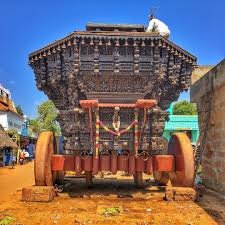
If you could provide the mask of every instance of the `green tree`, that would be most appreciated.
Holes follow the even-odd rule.
[[[23,111],[20,105],[18,105],[15,107],[18,114],[22,116],[24,115]]]
[[[31,129],[34,133],[40,133],[40,132],[45,130],[54,132],[57,135],[61,134],[60,133],[60,128],[58,123],[56,120],[57,114],[57,110],[52,101],[49,100],[44,102],[39,105],[37,111],[38,113],[37,118],[29,120],[29,124]]]
[[[191,103],[185,100],[180,102],[179,102],[175,104],[174,103],[173,110],[173,114],[176,115],[197,115],[197,109],[196,104]]]
[[[34,119],[29,119],[28,123],[29,125],[29,129],[30,129],[32,133],[36,134],[40,133],[41,129],[41,125],[38,119],[36,118]]]

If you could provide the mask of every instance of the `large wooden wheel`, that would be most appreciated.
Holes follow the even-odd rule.
[[[53,177],[51,167],[51,160],[54,150],[54,136],[52,132],[46,131],[47,132],[42,132],[39,136],[37,141],[35,153],[34,170],[35,180],[35,184],[38,186],[52,186],[53,184]]]
[[[187,135],[184,133],[176,133],[171,136],[168,147],[168,153],[174,155],[175,157],[175,168],[174,172],[170,172],[170,179],[173,186],[184,187],[193,187],[194,183],[194,156],[192,147],[191,142]]]

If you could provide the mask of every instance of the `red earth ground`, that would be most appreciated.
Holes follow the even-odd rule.
[[[21,189],[34,184],[33,169],[33,163],[29,163],[21,166],[18,166],[14,169],[4,168],[0,168],[0,221],[8,216],[15,220],[10,224],[24,225],[35,224],[45,225],[56,224],[60,225],[79,224],[95,224],[99,225],[118,224],[124,224],[145,225],[149,224],[162,225],[169,225],[173,224],[180,225],[208,225],[225,224],[225,199],[210,191],[205,192],[201,198],[196,202],[169,202],[162,200],[164,193],[164,189],[154,186],[150,179],[146,177],[145,187],[141,189],[137,189],[134,185],[131,177],[119,175],[117,176],[105,175],[104,179],[97,177],[94,180],[94,187],[90,189],[85,186],[84,179],[73,177],[66,177],[64,190],[53,202],[45,203],[27,203],[21,201]],[[120,213],[115,216],[108,216],[104,213],[106,208],[120,208]]]

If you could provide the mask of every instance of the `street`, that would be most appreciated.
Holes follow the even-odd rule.
[[[34,184],[33,173],[33,163],[27,163],[14,169],[0,168],[0,221],[4,218],[9,217],[14,219],[14,224],[77,224],[125,224],[151,224],[168,225],[172,224],[197,225],[209,225],[224,224],[225,213],[223,208],[224,202],[211,195],[204,195],[198,203],[190,202],[167,202],[162,200],[164,192],[147,180],[145,188],[141,189],[135,188],[131,177],[106,175],[103,180],[98,177],[94,179],[95,186],[92,188],[85,187],[84,179],[73,177],[65,179],[64,191],[52,202],[48,203],[28,203],[20,201],[21,197],[21,188]],[[118,215],[111,216],[104,213],[106,208],[119,208],[120,211]]]
[[[33,162],[30,162],[24,165],[18,165],[13,169],[9,169],[8,167],[2,168],[0,168],[0,191],[1,189],[0,197],[0,201],[8,199],[12,194],[13,193],[22,188],[26,186],[29,186],[34,184],[34,173]]]

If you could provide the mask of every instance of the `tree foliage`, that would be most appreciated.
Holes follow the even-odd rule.
[[[24,115],[23,111],[20,105],[18,105],[15,107],[18,114],[22,116]]]
[[[10,129],[6,131],[6,132],[10,137],[12,140],[18,144],[19,144],[20,136],[18,132],[16,132],[18,131],[14,129]]]
[[[36,117],[35,119],[31,119],[28,121],[30,130],[32,131],[30,132],[36,134],[40,133],[41,129],[41,125],[38,119]]]
[[[175,104],[174,103],[173,110],[173,114],[176,115],[197,115],[197,109],[196,104],[191,103],[185,100],[180,102],[179,102]]]
[[[38,106],[37,112],[38,112],[37,118],[29,120],[29,123],[30,127],[34,133],[40,133],[40,132],[45,130],[47,131],[51,131],[58,135],[60,134],[60,128],[58,123],[56,120],[57,114],[57,110],[52,101],[49,100],[44,102],[39,105]]]

